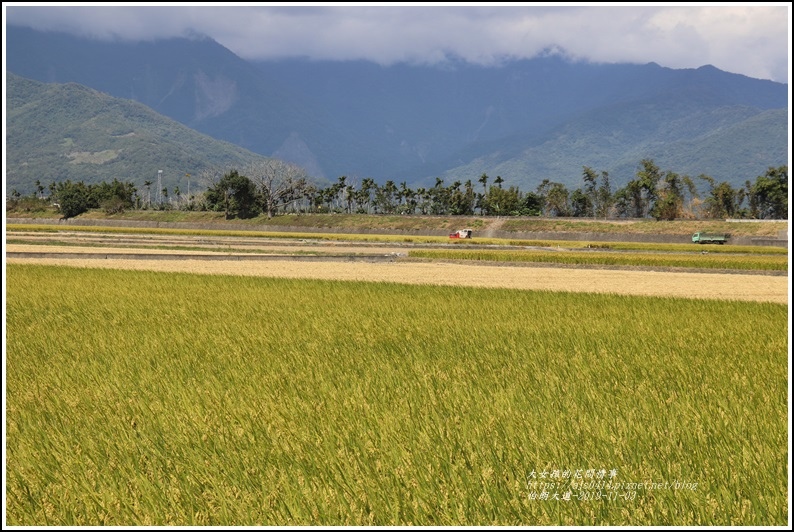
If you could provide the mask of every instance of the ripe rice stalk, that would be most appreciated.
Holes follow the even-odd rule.
[[[9,264],[7,270],[6,456],[8,525],[107,525],[513,525],[781,525],[787,520],[787,305],[779,304],[453,287],[146,272]],[[600,496],[584,482],[604,481]]]

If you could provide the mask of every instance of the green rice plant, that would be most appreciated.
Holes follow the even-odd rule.
[[[591,265],[708,268],[716,269],[788,271],[788,257],[777,255],[767,256],[747,255],[660,253],[622,252],[618,253],[597,251],[587,252],[566,251],[562,252],[550,251],[500,250],[475,249],[462,250],[409,250],[408,256],[414,258],[474,261],[523,262],[546,263],[573,265]]]
[[[507,244],[515,246],[538,247],[556,247],[566,249],[606,249],[618,251],[656,251],[660,252],[711,253],[785,255],[789,254],[787,248],[771,246],[739,245],[720,245],[706,246],[688,243],[623,242],[562,241],[546,240],[508,240]]]
[[[787,306],[774,304],[470,288],[200,275],[9,264],[7,268],[6,443],[6,518],[11,526],[170,525],[513,525],[784,525],[788,515],[787,392]],[[606,482],[599,490],[585,482]]]

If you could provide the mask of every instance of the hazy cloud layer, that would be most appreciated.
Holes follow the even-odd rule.
[[[57,30],[103,39],[149,40],[174,36],[207,35],[245,59],[263,59],[289,57],[309,57],[319,59],[368,59],[385,65],[397,62],[436,63],[452,56],[487,65],[508,58],[531,57],[550,49],[563,50],[573,58],[599,62],[655,62],[670,68],[695,68],[709,63],[725,71],[788,83],[789,67],[791,3],[670,6],[523,6],[515,3],[498,6],[461,5],[457,6],[275,6],[243,4],[235,6],[134,6],[121,4],[108,6],[46,6],[5,3],[5,22],[45,30]]]

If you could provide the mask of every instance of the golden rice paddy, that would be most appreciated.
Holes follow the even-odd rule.
[[[303,279],[345,280],[537,290],[641,295],[788,303],[788,277],[750,274],[698,273],[666,271],[647,271],[469,264],[437,262],[354,262],[344,261],[300,262],[288,259],[259,261],[97,259],[57,258],[7,258],[8,263],[28,264],[32,263],[55,264],[77,267],[95,267],[153,271],[240,275]],[[92,248],[10,244],[6,251],[68,252],[105,253],[137,253],[140,249],[103,247]],[[349,254],[363,253],[398,252],[399,248],[346,247]],[[178,254],[218,254],[223,252],[187,250]],[[176,251],[147,249],[146,253],[167,254]],[[335,251],[332,246],[315,246],[311,250]],[[276,246],[271,251],[275,253],[284,250]],[[303,248],[291,248],[296,252]]]

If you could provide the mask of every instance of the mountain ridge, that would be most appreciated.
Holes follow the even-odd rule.
[[[134,101],[115,97],[76,83],[50,84],[27,79],[8,72],[6,80],[7,113],[6,148],[6,187],[22,193],[31,193],[37,180],[46,185],[67,180],[94,183],[116,179],[132,182],[141,190],[145,181],[156,179],[161,169],[163,185],[171,190],[178,186],[187,193],[191,174],[194,188],[200,188],[199,175],[205,170],[262,162],[269,159],[227,142],[214,139],[155,112],[149,107]]]
[[[679,173],[703,173],[738,184],[763,173],[768,167],[787,164],[788,128],[764,113],[771,109],[788,110],[787,85],[724,72],[708,64],[695,69],[670,69],[654,63],[639,65],[571,62],[553,54],[534,59],[508,62],[497,68],[456,62],[443,69],[399,64],[386,67],[364,61],[339,62],[300,60],[246,62],[211,39],[172,39],[148,43],[104,43],[10,26],[8,30],[7,71],[42,81],[74,81],[116,96],[124,94],[200,132],[269,157],[276,156],[304,166],[312,175],[333,180],[344,174],[354,181],[367,177],[419,184],[438,178],[477,179],[482,173],[501,174],[506,184],[532,190],[543,178],[578,186],[583,165],[611,172],[617,185],[631,178],[641,158],[650,158]],[[694,135],[694,116],[703,116],[715,131]],[[749,113],[770,119],[766,128],[746,126]],[[720,129],[734,128],[723,145],[713,142]],[[677,134],[674,124],[686,124],[687,131]],[[503,160],[511,152],[515,161]],[[750,127],[742,138],[741,127]]]

